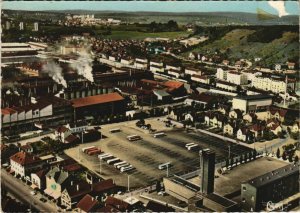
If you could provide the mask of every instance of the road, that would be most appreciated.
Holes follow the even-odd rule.
[[[41,194],[31,195],[30,193],[33,189],[20,180],[14,177],[9,174],[3,169],[1,169],[1,181],[4,186],[14,197],[23,202],[33,206],[38,210],[41,212],[58,212],[58,210],[55,204],[49,201],[45,203],[39,200],[42,196]]]

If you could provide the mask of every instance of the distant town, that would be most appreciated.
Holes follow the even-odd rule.
[[[36,11],[2,10],[1,19],[2,30],[1,57],[1,205],[3,212],[222,212],[300,211],[299,160],[300,154],[299,131],[300,126],[299,109],[299,26],[289,22],[289,15],[276,24],[270,15],[250,23],[250,18],[243,20],[240,15],[203,16],[186,21],[182,15],[161,14],[147,19],[149,14],[119,13],[100,13],[65,11]]]

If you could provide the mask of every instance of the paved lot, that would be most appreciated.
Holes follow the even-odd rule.
[[[128,176],[129,174],[130,188],[135,188],[144,187],[167,175],[167,170],[158,170],[158,165],[167,162],[171,162],[173,166],[169,170],[169,175],[174,174],[181,174],[195,170],[199,167],[199,157],[198,150],[194,151],[188,151],[185,147],[186,144],[192,142],[198,144],[200,148],[210,148],[216,152],[217,156],[217,161],[220,161],[228,156],[228,145],[231,144],[218,139],[198,133],[193,132],[187,133],[181,128],[166,128],[163,122],[153,119],[147,119],[145,123],[150,123],[153,128],[166,133],[166,137],[156,138],[146,130],[136,127],[134,121],[107,125],[102,126],[101,132],[108,137],[94,143],[84,144],[72,149],[66,150],[66,153],[88,168],[98,173],[100,170],[100,160],[95,156],[89,156],[81,152],[81,148],[94,145],[98,147],[106,153],[109,153],[133,165],[136,169],[126,173],[122,173],[117,169],[101,160],[101,173],[104,178],[113,178],[117,184],[127,187],[128,183]],[[247,148],[237,145],[232,145],[231,154],[236,155],[249,150]],[[142,140],[131,142],[126,139],[127,136],[133,134],[141,136]],[[113,133],[108,133],[111,128],[121,128],[121,132]]]

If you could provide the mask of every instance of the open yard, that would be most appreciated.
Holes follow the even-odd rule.
[[[126,173],[122,173],[112,165],[108,165],[105,161],[101,161],[102,176],[105,178],[113,178],[118,185],[127,186],[128,174],[130,181],[130,187],[139,187],[146,186],[167,175],[167,170],[158,170],[158,165],[169,161],[173,165],[169,169],[169,175],[176,174],[181,174],[195,170],[199,167],[199,149],[194,151],[188,151],[185,147],[186,144],[192,142],[199,145],[199,148],[210,148],[216,152],[216,161],[219,162],[224,160],[228,155],[228,147],[229,143],[209,136],[194,132],[187,133],[180,127],[165,127],[164,123],[155,119],[147,119],[146,124],[150,123],[153,129],[166,132],[166,136],[158,138],[154,138],[152,134],[147,130],[142,129],[135,126],[136,121],[124,122],[115,124],[103,125],[101,131],[107,138],[88,144],[83,144],[77,147],[66,150],[67,154],[88,168],[98,173],[100,169],[100,162],[97,156],[90,156],[82,152],[80,148],[91,146],[98,146],[104,153],[109,153],[116,157],[133,165],[136,169]],[[232,144],[231,151],[232,156],[249,151],[249,149],[238,145]],[[138,135],[142,137],[141,140],[130,142],[125,138],[130,135]],[[120,128],[121,132],[110,133],[109,130],[115,128]]]

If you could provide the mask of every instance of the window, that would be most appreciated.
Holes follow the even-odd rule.
[[[246,191],[246,187],[244,185],[243,187],[243,191]]]

